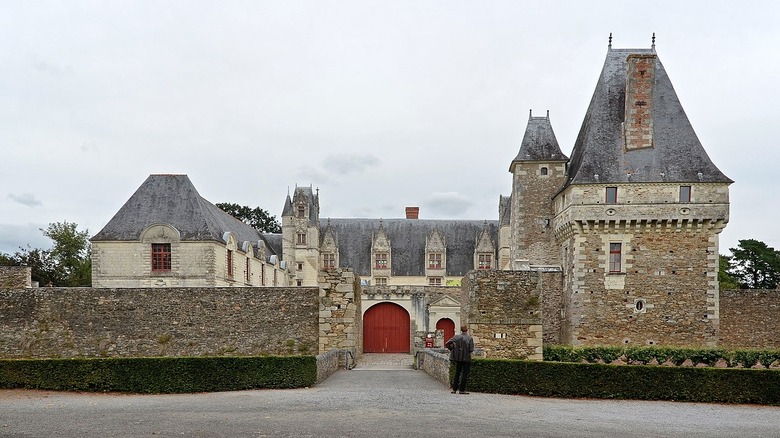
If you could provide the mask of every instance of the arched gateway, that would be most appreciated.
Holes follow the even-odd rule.
[[[364,314],[363,323],[363,352],[368,353],[410,353],[410,315],[403,307],[393,303],[383,302],[370,307]]]
[[[443,330],[443,341],[445,342],[450,339],[455,335],[455,325],[454,321],[448,318],[443,318],[436,322],[436,330]]]

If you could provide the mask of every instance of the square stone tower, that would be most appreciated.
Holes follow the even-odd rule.
[[[719,304],[717,275],[719,234],[728,222],[729,212],[728,186],[732,183],[710,160],[689,122],[655,49],[614,49],[610,47],[602,72],[567,166],[564,184],[553,199],[555,237],[559,245],[564,278],[562,322],[562,342],[577,345],[648,345],[715,346],[718,338]]]

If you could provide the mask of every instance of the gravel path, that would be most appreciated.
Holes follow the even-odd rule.
[[[33,391],[0,391],[0,437],[313,437],[396,437],[403,436],[436,437],[486,436],[497,437],[537,436],[542,437],[723,437],[746,436],[780,437],[780,407],[613,400],[556,399],[488,394],[452,395],[446,387],[423,372],[411,369],[411,355],[385,355],[379,358],[366,355],[352,371],[340,370],[316,387],[291,390],[263,390],[181,395],[135,395],[68,393]]]

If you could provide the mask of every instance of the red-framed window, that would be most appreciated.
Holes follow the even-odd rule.
[[[172,268],[171,263],[171,245],[168,243],[160,243],[156,244],[152,243],[152,272],[170,272]]]
[[[492,269],[492,255],[490,254],[479,254],[478,257],[478,269],[481,270],[488,270]]]
[[[376,253],[375,256],[375,269],[387,269],[388,265],[388,254],[386,253]]]
[[[441,269],[442,267],[442,254],[440,253],[430,253],[429,256],[429,266],[428,264],[429,269]]]
[[[610,243],[609,262],[609,273],[617,273],[621,272],[622,266],[621,267],[622,251],[622,243]]]
[[[326,269],[335,269],[336,267],[335,254],[333,253],[324,253],[323,256],[323,268]]]

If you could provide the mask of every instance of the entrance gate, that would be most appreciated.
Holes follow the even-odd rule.
[[[443,318],[436,322],[436,330],[443,330],[444,334],[443,336],[443,340],[445,343],[455,335],[455,323],[451,319],[447,318]]]
[[[383,302],[369,308],[364,315],[363,322],[363,352],[368,353],[410,353],[410,317],[407,311],[402,307],[393,303]]]

